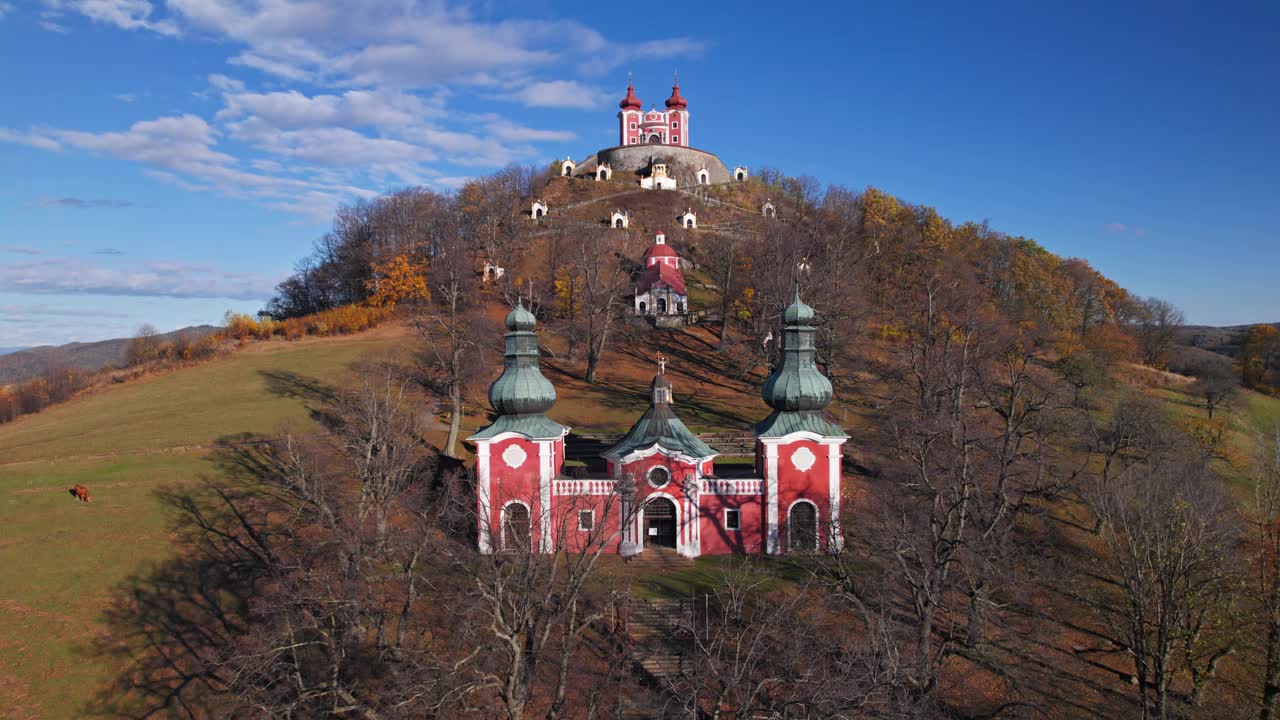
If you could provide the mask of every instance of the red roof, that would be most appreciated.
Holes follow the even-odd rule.
[[[639,110],[643,107],[640,100],[635,94],[633,85],[630,82],[627,89],[627,96],[618,105],[624,110]]]
[[[638,292],[645,292],[659,282],[663,282],[679,295],[686,295],[685,281],[680,270],[665,263],[657,263],[644,270],[637,278]]]
[[[678,253],[669,245],[663,243],[659,243],[651,246],[647,249],[642,257],[642,262],[647,266],[649,260],[656,257],[678,257]]]

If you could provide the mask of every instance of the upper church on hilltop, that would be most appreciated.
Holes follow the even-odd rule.
[[[619,146],[643,144],[689,147],[689,121],[688,102],[681,96],[678,76],[673,84],[671,96],[665,101],[666,111],[660,111],[655,108],[644,112],[642,102],[636,95],[633,83],[629,82],[626,96],[619,104]]]
[[[689,101],[683,96],[677,77],[662,110],[654,106],[646,111],[633,83],[629,80],[625,95],[619,103],[618,122],[618,145],[600,150],[579,162],[567,158],[559,163],[559,175],[601,181],[634,182],[649,190],[675,190],[700,185],[720,184],[747,180],[748,172],[745,166],[736,166],[732,172],[717,155],[691,146]],[[536,207],[529,215],[537,219]]]

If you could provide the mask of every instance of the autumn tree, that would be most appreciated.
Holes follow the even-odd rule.
[[[1255,325],[1250,327],[1242,343],[1240,357],[1243,370],[1243,380],[1248,387],[1273,395],[1280,381],[1277,376],[1280,372],[1280,332],[1275,325]]]
[[[401,253],[385,263],[373,263],[371,268],[373,276],[365,283],[370,293],[368,300],[369,304],[378,307],[393,307],[398,304],[415,304],[425,302],[431,297],[427,282],[428,267],[425,262],[413,260]]]

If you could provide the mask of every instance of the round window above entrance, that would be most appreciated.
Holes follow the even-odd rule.
[[[661,488],[665,486],[669,483],[671,478],[670,473],[665,467],[653,467],[648,475],[648,481],[651,486],[655,488]]]

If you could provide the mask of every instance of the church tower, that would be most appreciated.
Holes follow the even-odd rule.
[[[765,481],[765,549],[769,554],[823,549],[838,550],[842,541],[839,526],[842,461],[841,447],[849,437],[843,430],[826,419],[821,412],[833,398],[832,384],[815,366],[815,311],[802,301],[798,289],[794,301],[785,311],[781,362],[762,386],[762,397],[774,411],[755,427],[757,466]]]
[[[537,549],[542,552],[552,552],[554,548],[552,521],[552,484],[562,469],[564,460],[564,439],[570,428],[554,422],[544,414],[556,401],[555,388],[541,373],[534,315],[519,303],[505,318],[506,329],[503,373],[490,385],[488,397],[496,416],[495,421],[469,438],[476,446],[477,519],[478,545],[482,553],[490,553],[496,550]]]

